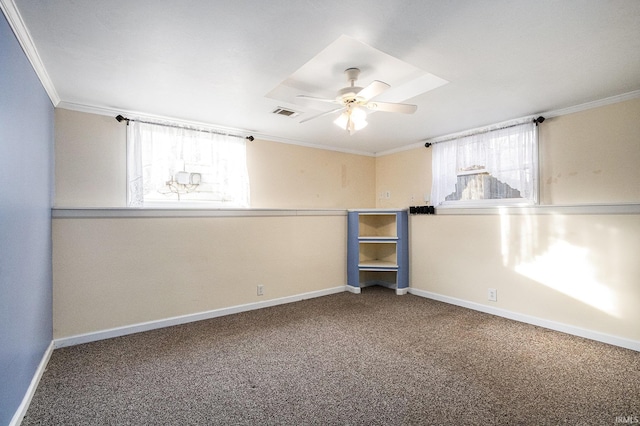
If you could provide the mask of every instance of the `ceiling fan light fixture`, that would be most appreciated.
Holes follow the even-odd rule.
[[[359,123],[357,122],[362,122],[366,123],[367,114],[365,110],[361,108],[357,107],[355,107],[351,109],[351,118],[354,122]]]
[[[364,128],[368,125],[368,122],[363,120],[364,121],[357,122],[359,123],[354,123],[354,131],[356,131],[360,130]]]
[[[341,114],[334,120],[334,124],[343,129],[346,129],[349,119],[349,115],[347,111],[346,111]]]
[[[349,108],[342,113],[334,122],[337,126],[343,129],[349,131],[351,135],[356,131],[360,130],[367,126],[368,124],[366,120],[367,114],[363,109],[356,107],[352,107],[354,108]]]
[[[302,123],[309,121],[313,119],[338,112],[343,112],[334,122],[338,127],[348,131],[351,135],[367,126],[367,112],[364,108],[375,111],[396,112],[408,114],[413,114],[416,110],[418,106],[409,104],[371,101],[376,97],[388,89],[390,85],[381,81],[375,80],[363,88],[356,86],[356,81],[360,73],[359,68],[348,68],[345,72],[349,86],[339,90],[336,99],[320,98],[311,96],[301,95],[296,96],[296,99],[319,103],[320,102],[341,105],[340,107],[300,121]]]

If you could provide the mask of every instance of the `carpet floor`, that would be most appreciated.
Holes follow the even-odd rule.
[[[640,353],[412,295],[396,296],[393,290],[369,286],[359,295],[344,293],[55,350],[48,364],[22,425],[462,425],[609,425],[629,423],[640,418]]]

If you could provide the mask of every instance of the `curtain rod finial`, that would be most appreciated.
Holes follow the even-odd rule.
[[[426,149],[427,148],[431,147],[432,144],[428,142],[426,142],[425,145]]]
[[[254,137],[250,135],[251,136],[248,136],[244,139],[248,139],[249,141],[253,141],[255,138]]]
[[[118,115],[114,118],[119,122],[126,121],[128,125],[129,122],[129,119],[126,118],[121,115]]]

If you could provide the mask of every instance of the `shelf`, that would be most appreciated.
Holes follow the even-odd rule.
[[[353,211],[349,210],[348,215],[348,224],[349,228],[348,237],[347,264],[348,285],[354,287],[363,287],[377,285],[395,289],[397,294],[402,294],[408,287],[408,223],[407,212],[403,210],[379,210]]]
[[[391,236],[361,236],[357,238],[361,241],[374,242],[378,240],[383,240],[378,242],[390,242],[397,241],[399,237]]]
[[[398,263],[377,260],[373,260],[364,262],[358,264],[358,268],[361,270],[394,270],[398,269]]]
[[[382,266],[390,266],[397,267],[397,244],[394,242],[360,242],[359,249],[358,265],[365,265],[377,267]]]
[[[381,237],[390,238],[397,238],[397,217],[396,213],[363,213],[359,215],[358,238],[377,238]]]
[[[362,271],[362,269],[359,273],[359,286],[364,287],[374,285],[381,285],[386,287],[397,288],[397,271]]]

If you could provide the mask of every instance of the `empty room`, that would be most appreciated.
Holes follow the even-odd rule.
[[[640,2],[635,0],[443,1],[149,1],[0,0],[0,425],[134,424],[253,425],[640,424]]]

